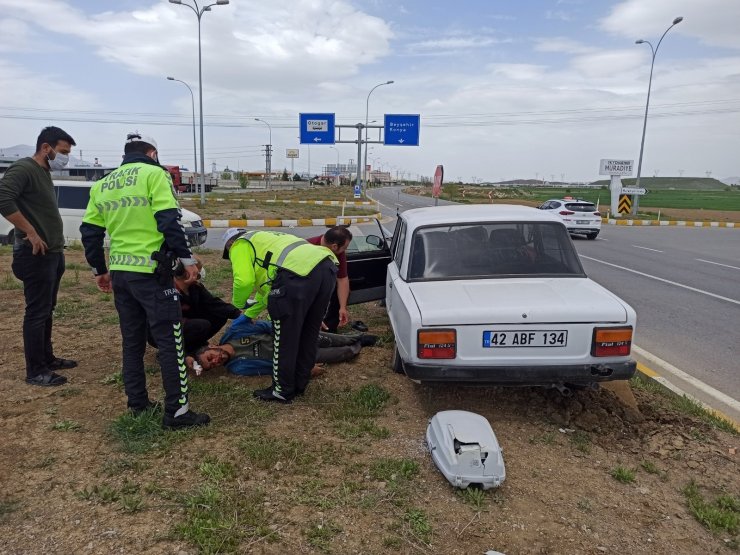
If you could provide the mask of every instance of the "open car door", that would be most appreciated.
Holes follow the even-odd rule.
[[[391,260],[390,250],[391,234],[388,230],[382,227],[379,221],[375,219],[375,224],[370,223],[362,226],[351,226],[353,238],[346,252],[350,288],[349,305],[378,300],[385,298],[386,277],[387,267]]]

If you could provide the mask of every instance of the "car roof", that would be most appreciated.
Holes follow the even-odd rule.
[[[551,199],[544,202],[558,201],[558,202],[579,204],[596,204],[591,201],[586,200],[582,199],[570,198],[564,198],[562,199]]]
[[[447,205],[412,209],[404,211],[401,215],[411,228],[433,224],[448,224],[503,221],[509,222],[514,221],[528,222],[535,221],[562,223],[560,219],[551,214],[528,206],[504,204],[487,205],[483,204],[475,204],[471,205]]]

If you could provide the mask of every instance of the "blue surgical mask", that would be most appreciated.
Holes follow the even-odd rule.
[[[52,171],[59,170],[63,169],[68,164],[69,160],[69,156],[52,150],[55,154],[55,158],[51,159],[47,156],[49,166]]]

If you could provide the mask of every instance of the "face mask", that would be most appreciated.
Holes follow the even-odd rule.
[[[69,160],[69,156],[61,153],[55,152],[55,159],[49,159],[47,155],[48,164],[51,170],[61,170],[67,165]]]

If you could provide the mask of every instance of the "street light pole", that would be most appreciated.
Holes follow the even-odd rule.
[[[195,108],[194,100],[194,96],[193,92],[191,88],[187,83],[183,81],[170,76],[167,77],[168,80],[180,82],[186,86],[190,92],[191,96],[192,111],[193,133],[194,157],[194,173],[197,177],[198,173],[197,157],[196,136]]]
[[[367,95],[366,106],[365,133],[365,141],[364,159],[363,170],[362,174],[365,187],[367,187],[367,175],[366,171],[367,165],[368,131],[369,119],[369,102],[370,96],[374,90],[381,86],[393,84],[394,80],[390,80],[379,84],[373,87]]]
[[[206,11],[210,11],[211,6],[218,5],[225,5],[229,4],[229,0],[217,0],[215,3],[209,4],[201,8],[198,5],[197,0],[193,0],[194,6],[187,3],[183,3],[182,0],[169,0],[170,3],[187,6],[195,13],[198,21],[198,63],[199,85],[200,132],[200,138],[201,148],[200,153],[201,165],[200,196],[201,206],[205,206],[205,170],[204,147],[203,99],[202,74],[201,32],[201,20],[202,16]]]
[[[650,99],[653,70],[655,59],[660,45],[663,39],[672,28],[683,20],[683,17],[676,17],[671,24],[665,31],[654,49],[651,42],[641,39],[637,40],[635,44],[648,44],[651,49],[652,55],[648,91],[643,126],[637,173],[635,188],[640,188],[641,170],[646,130],[646,126]],[[639,202],[639,195],[635,195],[635,201],[633,205],[633,214],[637,213]]]
[[[266,172],[267,188],[270,189],[271,183],[271,160],[272,148],[271,131],[271,127],[269,123],[259,118],[254,118],[255,121],[261,122],[268,126],[269,132],[269,143],[266,147]]]

